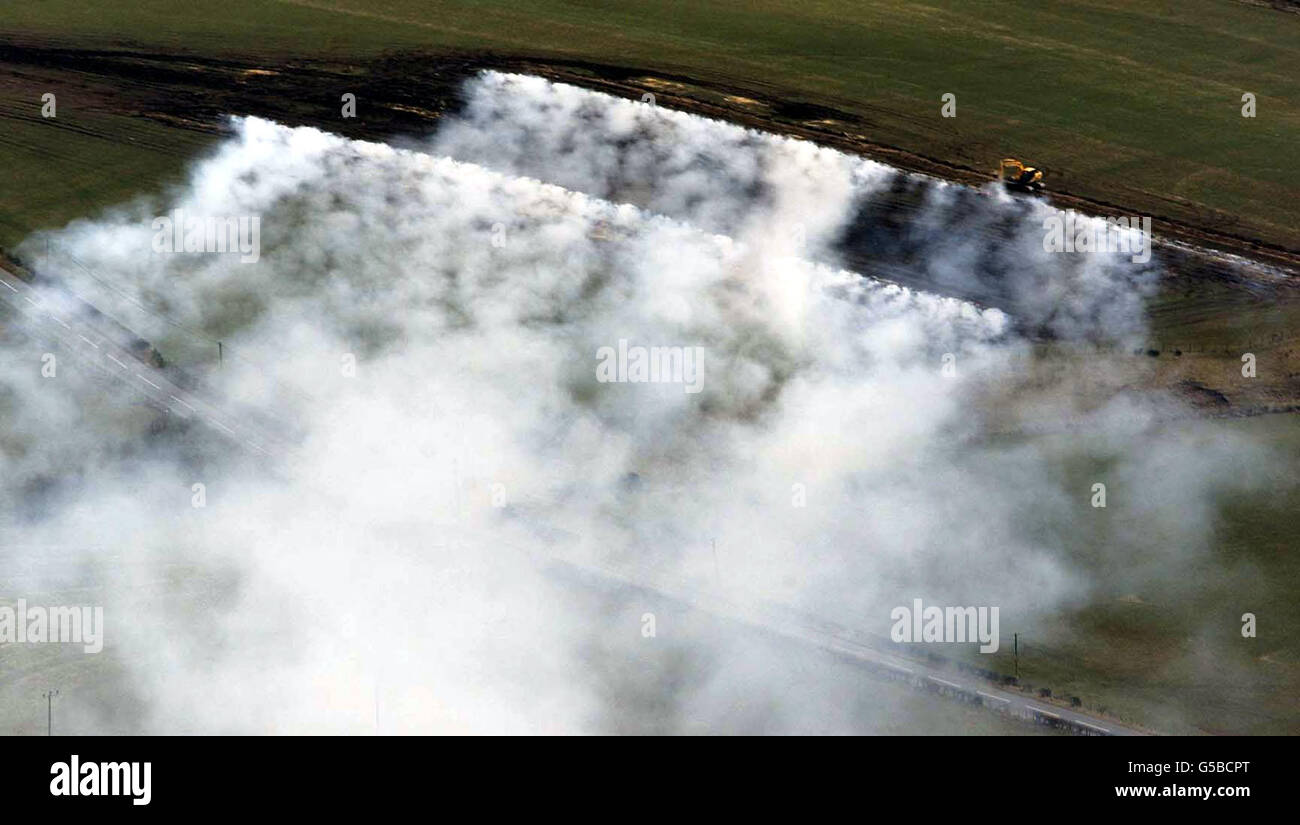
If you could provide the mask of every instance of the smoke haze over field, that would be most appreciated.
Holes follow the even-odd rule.
[[[1099,592],[1158,586],[1169,557],[1202,558],[1210,544],[1218,492],[1261,484],[1268,462],[1251,443],[1192,443],[1151,427],[1176,401],[1126,396],[1075,403],[1076,375],[1055,375],[1018,406],[1036,356],[1020,325],[1045,328],[1066,345],[1127,344],[1138,336],[1155,272],[1117,254],[1063,255],[1042,251],[1043,205],[907,178],[886,167],[808,144],[522,76],[487,73],[469,83],[466,107],[415,152],[247,118],[179,192],[64,228],[53,239],[98,278],[66,277],[91,302],[185,365],[196,339],[222,340],[232,357],[205,377],[215,396],[269,413],[298,435],[291,451],[266,457],[172,417],[164,429],[122,389],[72,365],[52,381],[39,377],[39,346],[10,341],[0,400],[6,422],[0,477],[8,512],[7,547],[97,547],[67,563],[118,569],[104,593],[107,647],[123,661],[122,694],[78,723],[155,732],[369,731],[376,691],[395,707],[393,727],[414,732],[587,732],[635,729],[638,710],[610,699],[608,664],[676,644],[687,679],[653,675],[672,730],[821,730],[847,688],[840,670],[808,700],[783,699],[778,667],[731,633],[641,634],[647,595],[631,590],[596,600],[573,578],[547,572],[550,557],[617,571],[634,580],[723,592],[729,600],[774,602],[884,636],[895,604],[996,605],[1022,619],[1085,602]],[[943,287],[993,283],[1007,300],[996,308],[884,283],[846,269],[841,242],[899,182],[933,188],[905,237],[877,238],[879,256]],[[152,253],[152,218],[178,206],[194,215],[261,217],[261,258]],[[670,384],[598,382],[597,350],[624,342],[704,350],[702,393]],[[1077,421],[1077,437],[1032,443],[992,438],[998,404],[1031,421]],[[1108,518],[1088,504],[1097,474],[1065,469],[1078,455],[1103,466],[1116,498],[1143,496],[1139,519]],[[185,587],[163,601],[141,586],[177,567]],[[735,698],[762,696],[760,719],[735,716]],[[1106,373],[1108,356],[1087,348],[1089,372]],[[191,507],[193,483],[206,485],[207,507]],[[841,722],[876,730],[884,713]]]

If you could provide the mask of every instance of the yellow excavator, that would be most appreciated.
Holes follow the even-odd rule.
[[[999,173],[999,178],[1007,188],[1024,191],[1035,192],[1042,189],[1043,172],[1036,168],[1027,166],[1015,158],[1004,158],[1001,162]]]

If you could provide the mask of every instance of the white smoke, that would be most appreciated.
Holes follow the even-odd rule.
[[[470,83],[467,106],[418,152],[248,118],[176,195],[67,227],[55,241],[96,278],[61,272],[90,301],[206,380],[212,395],[273,416],[299,435],[288,454],[259,459],[197,427],[146,434],[148,413],[123,414],[124,394],[112,384],[75,376],[57,383],[6,375],[4,412],[9,423],[0,484],[22,515],[9,532],[30,546],[110,545],[145,580],[179,564],[188,589],[109,588],[108,637],[139,703],[133,731],[370,731],[375,696],[392,716],[390,731],[593,731],[628,727],[603,691],[590,650],[642,646],[635,592],[599,609],[546,563],[559,557],[642,580],[724,593],[729,600],[783,604],[883,635],[890,607],[923,595],[928,603],[1000,605],[1029,614],[1085,599],[1094,583],[1060,538],[1087,516],[1087,484],[1060,472],[1061,454],[989,438],[990,411],[1027,382],[1032,345],[1012,329],[1027,318],[1068,339],[1110,339],[1138,330],[1147,275],[1103,255],[1081,262],[1033,250],[1034,208],[981,196],[907,179],[931,192],[908,241],[912,277],[967,287],[997,270],[1009,311],[883,282],[845,269],[841,239],[901,178],[889,168],[803,143],[525,77],[487,73]],[[221,256],[151,254],[151,218],[176,206],[198,215],[260,215],[262,250],[256,265]],[[619,342],[705,349],[704,389],[596,381],[596,350]],[[729,729],[723,695],[755,687],[708,679],[698,694],[678,696],[693,729]],[[1150,431],[1116,429],[1134,415],[1104,407],[1090,425],[1127,448]],[[1071,400],[1040,392],[1034,419],[1078,412]],[[201,347],[220,338],[230,355],[221,371],[200,367]],[[781,730],[807,728],[801,709],[774,705]],[[1191,490],[1171,508],[1206,510],[1206,491]],[[1139,451],[1122,470],[1140,481],[1152,472]],[[209,507],[191,508],[191,483],[206,484]],[[991,226],[1015,222],[1008,248]],[[749,661],[745,681],[762,680],[765,666]],[[1188,459],[1171,445],[1160,460]]]

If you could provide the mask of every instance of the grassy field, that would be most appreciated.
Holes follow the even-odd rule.
[[[1094,590],[1087,606],[1059,612],[1046,621],[1029,621],[1010,613],[1002,618],[1002,636],[1020,633],[1020,674],[1025,685],[1051,688],[1056,698],[1078,695],[1089,709],[1102,709],[1114,716],[1172,734],[1296,734],[1300,729],[1300,646],[1288,630],[1300,624],[1294,583],[1300,580],[1300,559],[1296,554],[1292,516],[1300,507],[1300,481],[1285,472],[1270,480],[1265,492],[1224,494],[1217,496],[1218,517],[1207,553],[1143,523],[1139,501],[1116,496],[1095,528],[1067,539],[1068,550],[1082,568],[1091,571]],[[1168,430],[1198,439],[1208,447],[1217,439],[1247,436],[1274,445],[1280,467],[1300,467],[1300,431],[1291,415],[1170,424]],[[986,658],[958,644],[950,655],[1009,674],[1014,670],[1013,646],[1005,642],[996,654]],[[1255,638],[1241,637],[1241,614],[1251,612],[1270,627]],[[1159,568],[1112,564],[1115,555],[1157,559],[1164,553],[1167,561]],[[1102,467],[1088,462],[1084,476],[1103,476]],[[1060,439],[1039,441],[1047,451]]]
[[[88,5],[68,0],[47,0],[38,4],[5,3],[5,31],[67,44],[112,45],[211,55],[360,57],[412,48],[571,58],[673,73],[838,108],[854,115],[875,142],[985,170],[1002,155],[1020,155],[1048,168],[1052,188],[1300,249],[1300,166],[1290,160],[1300,136],[1300,15],[1223,0],[1198,0],[1136,5],[1124,0],[1065,1],[1023,0],[1002,3],[821,1],[817,3],[646,0],[636,4],[546,0],[506,4],[409,0],[240,0],[199,6],[164,0]],[[8,243],[17,232],[16,197],[42,222],[80,214],[86,201],[113,200],[136,175],[173,168],[150,157],[148,148],[77,146],[66,148],[73,168],[39,187],[51,203],[67,206],[30,209],[31,187],[1,193]],[[33,160],[6,141],[0,155],[4,168],[22,168]],[[940,95],[957,95],[957,118],[940,118]],[[1243,91],[1257,95],[1258,118],[1241,117]],[[4,99],[7,132],[16,106],[35,109],[35,101]],[[89,155],[95,168],[76,164]]]
[[[170,182],[178,182],[192,157],[211,141],[205,135],[170,128],[154,122],[104,110],[82,111],[74,118],[44,122],[34,108],[14,98],[0,78],[0,118],[4,118],[0,139],[0,163],[6,171],[0,194],[0,246],[13,247],[35,229],[60,227],[76,217],[93,217],[103,209],[136,196],[144,186],[156,192]],[[19,116],[21,106],[33,110],[25,117]],[[60,106],[75,95],[61,94]]]
[[[477,51],[591,61],[671,73],[833,107],[853,115],[870,140],[984,170],[1005,154],[1020,155],[1048,169],[1051,188],[1300,250],[1300,167],[1290,160],[1300,135],[1300,16],[1225,0],[1190,0],[1136,5],[1126,0],[1015,0],[1000,3],[932,2],[668,2],[429,2],[425,0],[238,0],[201,6],[158,0],[88,5],[70,0],[47,0],[37,4],[5,3],[5,28],[9,35],[83,46],[118,46],[208,55],[361,57],[402,50]],[[69,141],[66,164],[49,165],[32,209],[33,188],[18,186],[0,194],[7,243],[31,215],[42,224],[84,212],[84,203],[115,200],[137,176],[173,169],[141,148]],[[42,162],[4,140],[0,162],[8,170]],[[35,111],[37,101],[10,97],[0,88],[8,135],[17,110]],[[940,95],[956,94],[957,118],[940,118]],[[1241,117],[1242,93],[1257,95],[1258,117]]]

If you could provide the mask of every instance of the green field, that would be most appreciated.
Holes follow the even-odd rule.
[[[1216,495],[1217,517],[1205,553],[1143,521],[1140,499],[1115,498],[1096,527],[1065,540],[1072,556],[1093,578],[1092,598],[1086,606],[1056,614],[1046,621],[1022,622],[1013,614],[1003,618],[1002,636],[1020,633],[1020,675],[1026,685],[1051,688],[1056,697],[1078,695],[1089,708],[1169,734],[1296,734],[1300,729],[1300,648],[1289,630],[1300,624],[1300,606],[1293,595],[1300,572],[1291,520],[1300,507],[1300,482],[1284,469],[1253,493],[1238,492]],[[1300,431],[1292,415],[1171,424],[1164,432],[1194,439],[1209,449],[1219,439],[1247,436],[1271,444],[1282,468],[1300,466]],[[1241,637],[1241,616],[1248,611],[1273,628],[1249,639]],[[1013,646],[1006,643],[991,659],[1000,673],[1014,672]],[[990,666],[985,658],[957,644],[952,653],[979,667]],[[1101,475],[1105,466],[1088,461],[1084,475]],[[1115,564],[1116,557],[1147,560],[1140,564]],[[1043,449],[1053,450],[1054,439],[1039,440]]]
[[[312,56],[358,58],[406,50],[467,51],[582,60],[675,74],[783,99],[827,104],[853,116],[869,140],[978,169],[989,169],[1001,155],[1016,154],[1048,169],[1050,188],[1300,250],[1300,167],[1292,161],[1300,130],[1300,15],[1224,0],[1193,0],[1137,4],[1125,0],[970,2],[792,2],[716,0],[709,2],[423,2],[419,0],[241,0],[199,5],[163,0],[86,4],[69,0],[2,4],[7,36],[80,47],[106,46],[280,60]],[[13,244],[20,230],[73,218],[92,204],[114,202],[152,173],[175,173],[177,164],[159,149],[70,139],[53,163],[7,138],[0,145],[0,166],[20,170],[19,184],[0,194],[1,243]],[[37,102],[0,78],[6,138],[19,112],[34,112]],[[957,96],[958,117],[940,118],[940,96],[949,91]],[[1242,93],[1257,95],[1258,117],[1241,117]],[[113,111],[85,112],[112,130]]]

